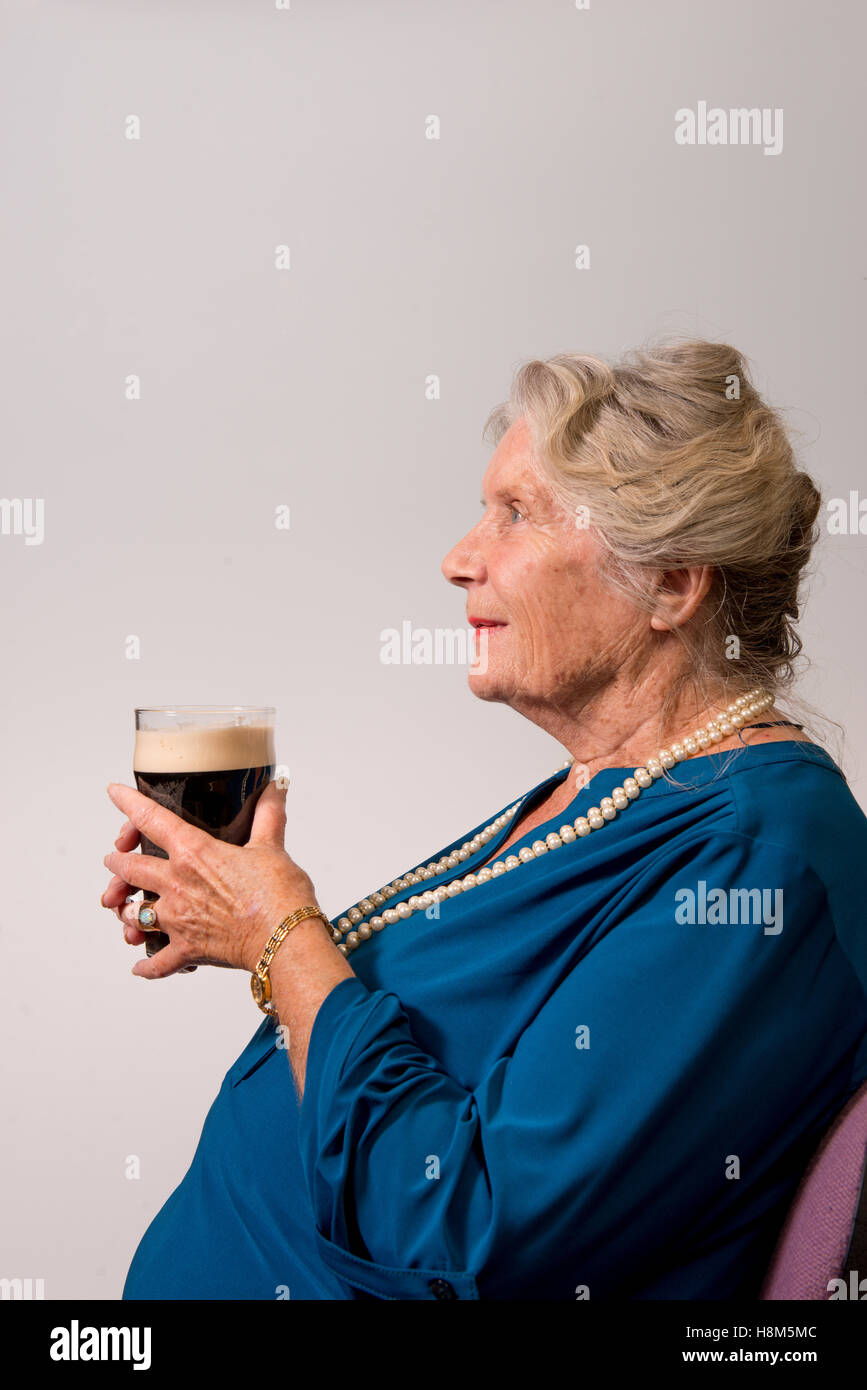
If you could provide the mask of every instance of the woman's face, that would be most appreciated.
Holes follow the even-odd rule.
[[[641,671],[656,633],[625,598],[602,587],[595,574],[599,545],[590,529],[558,503],[533,463],[531,435],[523,417],[506,431],[491,459],[482,484],[484,516],[445,557],[442,567],[446,579],[466,590],[468,622],[492,622],[485,639],[476,634],[479,669],[470,669],[470,688],[482,699],[504,702],[527,713],[546,706],[563,708],[586,699],[609,684],[614,675]]]

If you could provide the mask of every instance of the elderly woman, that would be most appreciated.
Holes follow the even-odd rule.
[[[689,341],[645,351],[615,365],[569,353],[524,365],[491,421],[496,448],[483,480],[483,515],[442,563],[446,579],[463,589],[481,653],[468,678],[478,698],[505,703],[550,733],[573,760],[442,847],[329,922],[310,879],[283,848],[285,794],[272,784],[261,799],[248,846],[227,847],[125,786],[108,790],[128,820],[106,864],[115,874],[103,900],[122,917],[130,944],[144,941],[126,896],[140,887],[159,893],[158,924],[172,942],[133,971],[149,980],[209,962],[267,975],[261,1025],[228,1073],[209,1113],[191,1166],[141,1240],[124,1287],[125,1299],[723,1299],[756,1296],[785,1212],[819,1134],[867,1074],[867,955],[856,871],[867,859],[867,822],[836,763],[777,704],[801,645],[791,622],[821,500],[808,475],[796,469],[782,425],[751,385],[743,358],[728,345]],[[168,852],[169,861],[132,853],[141,832]],[[274,931],[289,917],[266,971],[259,964]]]

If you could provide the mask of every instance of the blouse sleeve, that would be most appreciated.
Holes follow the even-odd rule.
[[[667,854],[616,888],[605,922],[586,953],[574,952],[556,989],[474,1089],[465,1089],[416,1043],[399,997],[353,978],[341,981],[324,1000],[312,1029],[299,1122],[301,1153],[322,1260],[358,1296],[401,1299],[461,1298],[598,1298],[643,1283],[685,1249],[712,1248],[734,1221],[747,1229],[781,1198],[779,1160],[829,1106],[829,1086],[840,1086],[847,1052],[864,1028],[864,1000],[853,972],[841,969],[821,880],[791,851],[733,832],[674,839]],[[690,891],[700,918],[701,881],[710,888],[767,890],[765,922],[687,921]],[[576,886],[576,935],[583,929]]]

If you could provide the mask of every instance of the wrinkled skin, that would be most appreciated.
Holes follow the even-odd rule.
[[[674,676],[684,667],[683,647],[672,630],[694,618],[711,585],[712,570],[706,566],[654,572],[659,606],[652,616],[637,610],[627,598],[603,585],[596,571],[601,547],[593,528],[576,524],[576,516],[559,505],[535,462],[530,430],[522,417],[503,435],[482,480],[484,515],[442,561],[445,578],[466,591],[467,615],[505,623],[487,634],[486,668],[469,673],[470,688],[479,699],[503,702],[551,733],[586,771],[588,777],[606,766],[640,765],[664,743],[683,738],[732,699],[720,691],[719,701],[700,707],[694,698],[660,731],[658,714]],[[763,730],[743,736],[751,741],[794,736],[791,730]],[[736,733],[714,747],[717,752],[739,744]],[[768,721],[782,717],[771,708],[761,718]]]

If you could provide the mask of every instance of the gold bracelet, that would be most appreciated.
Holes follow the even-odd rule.
[[[270,1005],[272,991],[269,970],[270,964],[277,950],[292,928],[301,921],[314,916],[319,916],[330,930],[332,925],[329,920],[318,906],[313,905],[299,908],[284,919],[272,934],[268,941],[251,977],[251,989],[255,1000],[261,1010],[276,1021],[277,1017],[276,1011]]]

